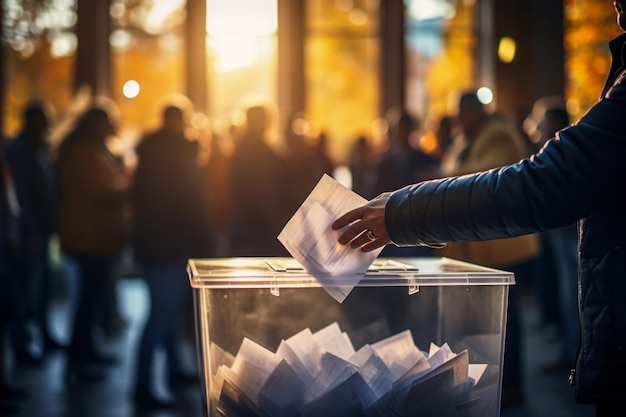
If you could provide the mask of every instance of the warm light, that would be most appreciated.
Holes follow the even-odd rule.
[[[337,166],[332,174],[334,179],[339,183],[349,189],[352,189],[352,177],[350,169],[344,165]]]
[[[441,18],[448,19],[448,20],[453,18],[456,12],[456,7],[449,2],[445,2],[440,0],[423,0],[419,1],[410,1],[408,11],[411,17],[417,20],[425,20]]]
[[[569,114],[578,115],[581,111],[581,104],[579,100],[575,98],[572,98],[567,100],[566,104],[566,108]]]
[[[65,57],[69,56],[75,52],[77,45],[77,40],[75,34],[64,34],[58,36],[52,40],[51,45],[51,55],[56,58]]]
[[[195,130],[202,131],[208,129],[210,126],[210,121],[208,117],[204,114],[199,112],[194,112],[191,116],[190,123],[191,127],[195,129]]]
[[[498,52],[499,59],[505,63],[511,63],[515,59],[516,51],[516,44],[515,40],[510,37],[502,37],[499,43]]]
[[[128,80],[123,86],[123,95],[127,98],[133,98],[137,97],[140,91],[140,86],[138,82],[134,80]]]
[[[123,29],[119,29],[112,32],[109,38],[110,45],[114,48],[121,50],[127,50],[133,45],[135,41],[132,35],[129,31]]]
[[[350,22],[354,25],[358,26],[365,25],[367,22],[367,14],[364,10],[358,9],[354,9],[349,12],[348,18]]]
[[[227,72],[234,69],[248,67],[257,60],[264,52],[262,38],[274,35],[277,29],[277,11],[276,0],[240,0],[234,1],[208,0],[207,7],[207,31],[209,35],[208,44],[214,55],[214,65],[216,70],[220,72]]]
[[[152,8],[145,14],[143,21],[143,26],[147,33],[152,34],[161,34],[167,26],[167,22],[175,12],[176,12],[184,8],[184,0],[169,0],[167,1],[162,1],[156,2]]]
[[[347,12],[351,10],[354,6],[353,0],[335,0],[335,4],[338,10],[345,12]]]
[[[492,90],[487,87],[482,87],[477,90],[477,96],[479,100],[479,101],[485,105],[490,104],[493,100],[494,96]]]

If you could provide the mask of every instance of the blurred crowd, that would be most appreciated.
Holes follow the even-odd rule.
[[[528,158],[570,121],[561,97],[541,98],[521,124],[490,111],[472,91],[461,96],[455,112],[429,123],[400,107],[388,110],[384,140],[377,142],[366,134],[355,138],[346,161],[335,161],[328,150],[333,138],[321,130],[312,135],[302,128],[306,115],[293,114],[278,136],[272,131],[276,116],[266,104],[254,103],[242,109],[246,123],[232,125],[226,132],[207,132],[191,127],[192,108],[187,101],[166,102],[159,110],[159,126],[140,134],[131,149],[118,150],[115,145],[123,121],[108,103],[95,101],[77,114],[56,144],[50,138],[56,121],[54,110],[44,99],[31,100],[23,110],[23,127],[16,137],[4,139],[0,154],[0,415],[16,412],[27,392],[13,383],[11,374],[21,366],[39,366],[50,352],[62,350],[68,355],[62,377],[67,384],[101,380],[122,352],[112,351],[106,342],[121,335],[127,323],[118,306],[116,283],[129,273],[126,260],[130,257],[134,273],[147,284],[151,307],[137,347],[132,394],[137,406],[155,409],[173,407],[173,399],[158,396],[153,387],[155,351],[165,351],[169,385],[198,384],[198,376],[181,361],[181,343],[192,298],[185,267],[188,258],[247,256],[290,256],[275,237],[323,175],[337,176],[341,165],[350,173],[347,186],[367,199],[423,180],[487,170]],[[540,302],[543,321],[563,342],[562,355],[546,366],[546,372],[568,372],[577,345],[576,272],[576,233],[574,225],[541,235],[530,235],[502,240],[451,244],[442,249],[385,247],[382,256],[445,256],[515,272],[517,286],[511,288],[507,325],[502,400],[503,406],[522,403],[522,336],[519,323],[523,292],[532,289]],[[49,307],[58,294],[59,274],[73,270],[78,282],[69,340],[58,340],[50,328]]]

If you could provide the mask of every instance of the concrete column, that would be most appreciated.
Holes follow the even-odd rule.
[[[111,23],[110,18],[110,0],[78,0],[78,6],[77,33],[78,43],[76,56],[75,91],[85,86],[89,87],[92,95],[111,97],[111,89],[110,74],[111,70],[110,45],[109,40]]]

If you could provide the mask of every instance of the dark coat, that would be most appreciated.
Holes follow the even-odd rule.
[[[58,195],[56,173],[52,159],[46,145],[37,143],[44,142],[27,131],[23,131],[14,139],[7,143],[5,154],[7,161],[11,168],[20,206],[21,218],[21,232],[24,239],[28,239],[34,236],[41,237],[47,237],[56,231]]]
[[[208,192],[204,174],[197,162],[198,152],[197,142],[190,141],[180,134],[173,134],[163,130],[147,135],[137,149],[138,164],[135,174],[132,196],[133,210],[132,244],[134,256],[139,263],[145,265],[157,265],[185,261],[190,258],[199,257],[208,257],[211,253],[212,240],[209,224]]]
[[[624,60],[625,34],[611,42],[614,63],[603,96],[576,124],[561,131],[536,154],[516,164],[472,175],[432,181],[410,186],[392,194],[386,206],[386,222],[390,238],[398,245],[431,244],[501,238],[526,234],[564,226],[579,220],[579,303],[581,326],[581,342],[575,371],[572,376],[578,402],[608,404],[620,401],[626,387],[626,265],[626,69],[618,70]]]
[[[292,213],[287,214],[286,188],[289,180],[286,176],[285,162],[261,137],[245,136],[239,142],[231,160],[229,175],[230,214],[229,225],[231,243],[230,256],[286,256],[289,254],[276,238]]]

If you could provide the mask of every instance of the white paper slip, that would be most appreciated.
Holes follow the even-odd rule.
[[[365,204],[367,200],[340,184],[328,175],[324,174],[316,186],[284,227],[278,236],[278,240],[282,243],[290,254],[312,275],[316,277],[324,277],[324,288],[341,303],[359,281],[379,254],[383,248],[367,253],[353,249],[348,245],[340,245],[338,241],[341,231],[333,230],[331,226],[335,219],[349,211]],[[329,285],[329,277],[334,277]]]

